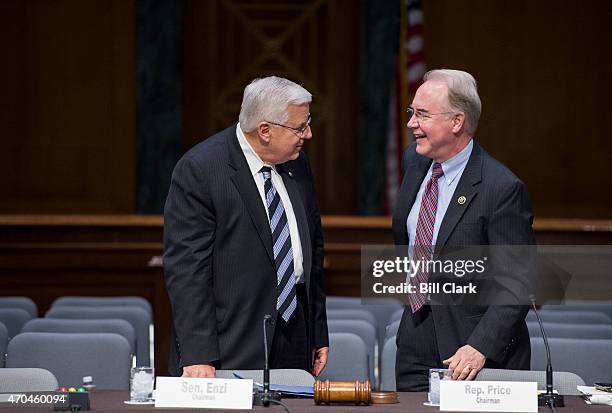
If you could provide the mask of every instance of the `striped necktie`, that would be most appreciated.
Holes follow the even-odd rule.
[[[434,163],[431,177],[425,188],[422,199],[417,222],[416,233],[413,252],[413,260],[422,260],[426,261],[431,259],[433,255],[433,234],[438,201],[438,179],[444,174],[440,163]],[[424,266],[420,266],[415,276],[411,278],[411,283],[415,288],[415,292],[409,295],[409,302],[413,313],[417,312],[426,302],[426,294],[420,292],[419,287],[421,283],[427,283],[429,274],[424,270]]]
[[[297,307],[297,302],[295,282],[293,252],[292,249],[288,222],[283,203],[272,183],[270,167],[265,166],[261,169],[264,179],[264,188],[272,235],[274,256],[277,279],[277,301],[276,308],[283,319],[288,322]]]

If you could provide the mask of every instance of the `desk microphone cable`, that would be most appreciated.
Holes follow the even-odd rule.
[[[272,399],[268,401],[271,403],[275,403],[282,406],[287,413],[291,413],[291,411],[289,407],[281,401],[273,400]]]

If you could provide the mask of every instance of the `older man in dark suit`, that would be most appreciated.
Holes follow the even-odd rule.
[[[534,243],[531,206],[525,186],[510,170],[487,154],[473,139],[481,112],[481,104],[474,78],[468,73],[455,70],[435,70],[427,73],[408,110],[410,118],[407,126],[412,130],[415,141],[407,150],[405,158],[405,173],[393,217],[393,231],[396,245],[408,245],[413,255],[444,254],[444,249],[456,246],[507,245],[530,245]],[[473,379],[482,367],[517,369],[530,369],[530,340],[524,319],[529,307],[522,305],[463,305],[433,305],[426,293],[409,294],[409,303],[404,312],[397,337],[396,377],[398,390],[421,391],[428,389],[428,369],[449,366],[453,379]],[[508,297],[516,292],[507,290],[517,283],[529,284],[529,271],[522,268],[497,268],[496,288]],[[428,274],[421,272],[411,281],[416,284],[428,281]],[[525,304],[524,297],[517,297],[516,304]]]
[[[319,212],[315,198],[311,170],[302,149],[304,142],[312,138],[310,109],[311,94],[302,87],[286,79],[273,76],[255,80],[245,88],[239,122],[200,143],[186,153],[175,167],[164,211],[164,270],[173,313],[175,337],[170,372],[188,377],[214,377],[216,369],[261,369],[264,362],[262,320],[266,314],[272,315],[270,361],[271,368],[300,368],[318,375],[325,366],[328,352],[328,339],[323,282],[323,242]]]

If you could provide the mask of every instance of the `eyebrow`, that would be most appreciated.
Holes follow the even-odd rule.
[[[311,114],[309,113],[305,121],[300,124],[299,127],[300,128],[306,125],[311,118]]]
[[[425,113],[429,113],[429,110],[420,108],[416,108],[411,105],[408,107],[410,108],[415,112]]]

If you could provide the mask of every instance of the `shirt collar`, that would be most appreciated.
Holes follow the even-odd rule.
[[[244,134],[240,127],[240,122],[236,126],[236,133],[241,149],[245,156],[248,165],[251,172],[254,177],[260,172],[262,167],[266,166],[270,167],[272,171],[276,172],[274,165],[270,165],[265,163],[255,151]]]
[[[473,141],[471,138],[466,147],[454,156],[441,164],[445,179],[445,183],[450,186],[457,177],[463,170],[467,164],[472,151],[473,145]]]

